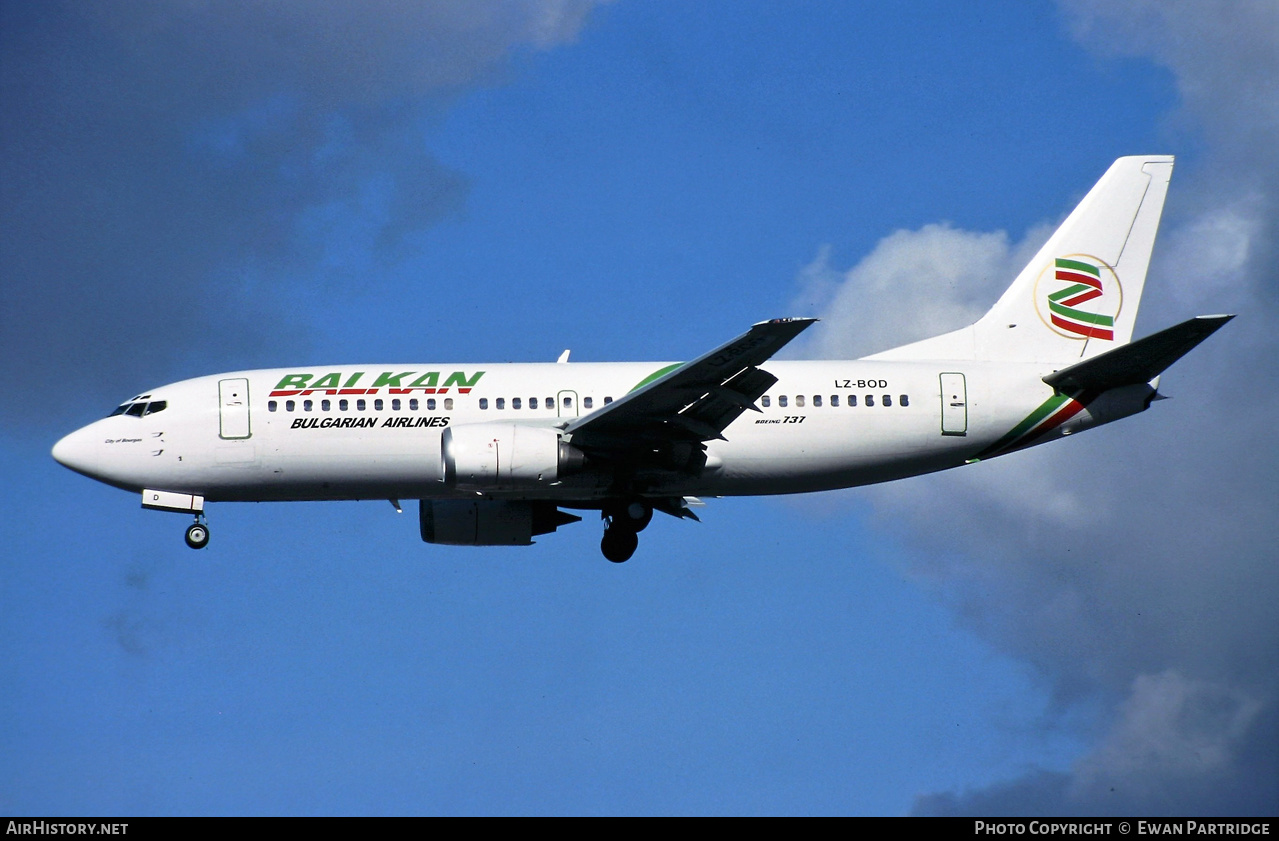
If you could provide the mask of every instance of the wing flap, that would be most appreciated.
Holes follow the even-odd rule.
[[[605,454],[637,453],[665,442],[686,442],[695,444],[723,438],[723,431],[747,409],[759,411],[754,402],[776,382],[776,377],[758,367],[816,320],[795,318],[773,320],[753,325],[748,332],[690,362],[676,366],[601,409],[566,426],[575,446]]]

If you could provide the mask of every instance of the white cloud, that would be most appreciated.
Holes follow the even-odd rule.
[[[963,622],[1003,650],[1034,665],[1054,682],[1061,699],[1106,699],[1110,722],[1070,773],[1039,771],[982,790],[924,796],[918,811],[990,813],[1272,813],[1279,808],[1279,655],[1272,643],[1279,635],[1279,577],[1273,554],[1279,539],[1279,453],[1273,445],[1272,420],[1279,411],[1276,340],[1270,327],[1276,281],[1272,268],[1279,222],[1279,5],[1258,3],[1106,3],[1078,0],[1064,5],[1079,42],[1100,53],[1146,56],[1174,70],[1184,102],[1176,116],[1204,133],[1208,152],[1188,168],[1180,161],[1144,302],[1145,333],[1194,314],[1238,310],[1244,315],[1164,375],[1162,390],[1177,397],[1144,415],[1066,442],[944,474],[858,491],[886,521],[908,524],[919,548],[911,569],[956,609]],[[935,224],[890,234],[850,270],[832,268],[826,250],[802,273],[800,304],[820,304],[825,337],[808,352],[847,359],[969,324],[994,300],[1047,235],[1046,227],[1014,243],[1005,232],[972,232]]]
[[[1147,57],[1175,72],[1183,109],[1178,118],[1189,120],[1210,139],[1213,155],[1227,163],[1264,158],[1273,162],[1279,154],[1272,142],[1279,129],[1279,79],[1274,71],[1279,60],[1279,4],[1257,0],[1200,0],[1196,2],[1170,3],[1159,0],[1133,0],[1120,4],[1099,0],[1061,0],[1071,31],[1080,44],[1100,54]]]
[[[881,240],[871,254],[844,273],[829,266],[829,248],[824,248],[800,276],[801,292],[790,308],[811,313],[819,306],[827,323],[808,344],[799,345],[797,351],[810,358],[856,358],[961,327],[977,319],[1052,231],[1046,227],[1037,229],[1013,246],[1004,231],[983,233],[960,230],[945,224],[931,224],[915,231],[899,230]]]
[[[1258,701],[1231,687],[1186,678],[1172,669],[1155,675],[1141,674],[1134,679],[1130,694],[1120,707],[1119,717],[1105,741],[1076,768],[1073,795],[1082,798],[1118,786],[1150,798],[1157,795],[1153,783],[1162,783],[1167,777],[1191,779],[1207,774],[1215,774],[1231,767],[1262,706]]]
[[[1168,237],[1160,261],[1155,265],[1178,304],[1195,311],[1213,307],[1237,309],[1247,304],[1256,292],[1251,286],[1248,270],[1258,239],[1263,233],[1256,202],[1246,197],[1234,202],[1217,204],[1188,219]]]

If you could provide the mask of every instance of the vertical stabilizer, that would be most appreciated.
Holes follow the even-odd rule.
[[[1063,363],[1089,358],[1130,341],[1173,166],[1172,156],[1137,156],[1118,159],[1044,245],[985,316],[968,328],[878,354],[873,358],[896,359],[976,359],[1030,362]]]

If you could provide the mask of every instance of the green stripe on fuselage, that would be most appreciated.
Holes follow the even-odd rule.
[[[1036,425],[1070,399],[1066,394],[1054,394],[994,444],[983,451],[978,455],[979,459],[984,458],[1005,448],[1032,430]]]

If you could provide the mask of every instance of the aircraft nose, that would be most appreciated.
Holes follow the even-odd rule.
[[[86,475],[91,475],[93,471],[94,454],[90,444],[90,435],[86,429],[80,429],[60,439],[52,448],[52,455],[54,459],[67,468]]]

